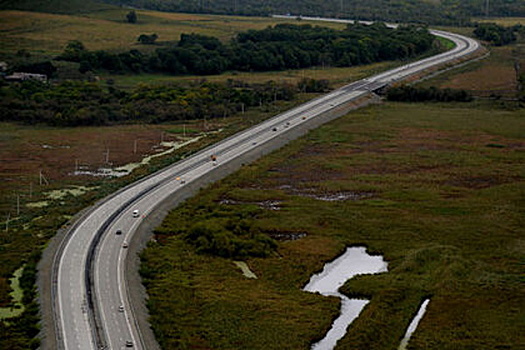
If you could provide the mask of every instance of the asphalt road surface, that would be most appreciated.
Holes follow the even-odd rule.
[[[433,34],[455,41],[456,47],[448,52],[416,62],[355,82],[272,118],[258,125],[239,133],[115,193],[96,205],[75,223],[55,257],[55,268],[53,290],[54,315],[57,347],[61,349],[146,349],[129,300],[126,277],[124,271],[129,242],[139,224],[164,200],[186,186],[190,186],[204,176],[222,167],[248,152],[262,148],[276,138],[283,138],[295,128],[350,102],[369,95],[371,91],[421,72],[431,67],[453,61],[477,50],[479,45],[475,40],[454,34],[433,30]],[[134,217],[133,210],[138,210],[138,217]],[[123,232],[117,235],[117,229]]]

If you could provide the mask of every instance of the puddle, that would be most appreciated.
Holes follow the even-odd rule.
[[[163,142],[161,145],[164,147],[169,147],[168,149],[162,152],[156,153],[152,155],[144,157],[140,162],[134,163],[130,163],[119,167],[113,168],[100,168],[95,171],[90,171],[82,168],[78,169],[71,174],[74,175],[86,175],[98,177],[100,176],[105,177],[121,177],[130,174],[134,170],[138,168],[151,162],[152,159],[166,155],[171,153],[176,150],[198,141],[206,135],[202,135],[187,140],[183,142]]]
[[[66,145],[54,146],[46,144],[42,144],[41,147],[45,149],[67,149],[72,148],[68,145]]]
[[[31,202],[26,204],[26,207],[31,208],[41,208],[45,207],[49,205],[49,201],[41,201],[39,202]]]
[[[242,272],[245,277],[253,279],[257,279],[257,276],[253,273],[245,262],[241,261],[234,261],[234,264],[241,269]]]
[[[260,208],[273,211],[277,211],[281,209],[280,205],[282,204],[282,201],[274,200],[267,200],[265,201],[264,201],[257,203]]]
[[[348,327],[358,316],[369,300],[351,299],[338,292],[338,289],[348,280],[357,275],[364,274],[373,274],[387,271],[387,264],[381,256],[372,256],[366,253],[366,247],[349,247],[345,253],[333,261],[326,264],[322,272],[312,276],[309,282],[302,290],[314,293],[317,292],[325,296],[336,296],[341,298],[341,315],[333,322],[332,327],[322,340],[312,345],[311,350],[332,350],[335,346],[338,340],[342,338],[346,333]]]
[[[62,199],[66,197],[67,195],[71,195],[75,197],[78,196],[85,194],[87,192],[99,188],[97,187],[73,186],[73,187],[46,192],[47,197],[51,199]]]
[[[225,205],[230,205],[251,204],[255,204],[258,206],[262,209],[268,210],[275,211],[281,210],[281,207],[282,201],[278,200],[267,200],[258,202],[254,202],[238,201],[230,199],[224,198],[226,199],[222,199],[219,203]]]
[[[284,185],[279,187],[279,189],[284,190],[290,194],[305,197],[312,198],[317,200],[333,202],[336,201],[359,200],[372,197],[374,193],[366,192],[345,191],[333,192],[326,192],[319,195],[319,189],[311,188],[295,188],[289,185]]]
[[[12,290],[10,293],[14,306],[12,307],[8,307],[0,308],[0,319],[10,318],[11,317],[15,317],[21,314],[24,310],[24,306],[21,301],[23,296],[23,292],[20,286],[19,280],[22,274],[25,265],[24,265],[18,269],[14,272],[13,276],[10,280],[10,286]]]
[[[405,350],[411,337],[413,333],[416,329],[420,321],[424,315],[426,311],[426,308],[430,300],[431,299],[426,299],[422,304],[420,307],[418,312],[410,324],[402,340],[398,349],[399,350]]]
[[[323,201],[338,201],[355,200],[359,200],[365,198],[371,197],[371,194],[367,193],[347,192],[338,192],[338,193],[319,195],[310,195],[309,197],[315,198],[315,199]]]
[[[272,232],[268,233],[268,234],[272,239],[280,241],[291,241],[303,238],[307,236],[307,232],[282,232],[276,231],[278,232]]]

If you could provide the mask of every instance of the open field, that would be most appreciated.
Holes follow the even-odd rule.
[[[0,30],[2,34],[0,40],[1,52],[13,54],[22,49],[41,55],[56,55],[62,52],[67,43],[72,40],[80,40],[88,50],[100,50],[121,51],[133,49],[150,50],[156,47],[149,45],[140,45],[137,41],[138,35],[156,33],[158,37],[157,42],[175,42],[179,40],[182,33],[197,33],[217,37],[222,40],[227,41],[239,32],[251,29],[260,29],[279,23],[297,23],[297,20],[276,19],[265,17],[245,17],[168,13],[137,10],[138,22],[134,24],[125,23],[125,15],[130,11],[126,9],[116,9],[96,12],[79,15],[64,15],[19,11],[0,11]],[[337,28],[344,28],[343,24],[324,24],[322,25]]]
[[[518,78],[519,74],[523,74],[523,68],[525,65],[525,38],[518,34],[518,41],[511,45],[497,47],[493,46],[489,47],[489,56],[481,61],[451,70],[432,79],[422,83],[423,86],[433,86],[444,88],[464,89],[468,91],[476,97],[496,99],[515,99],[518,94],[519,83]],[[494,22],[501,25],[510,26],[518,24],[525,25],[525,18],[496,18],[494,19],[479,19],[479,22]],[[452,31],[466,35],[473,36],[471,28],[453,28]]]
[[[487,18],[489,19],[481,18],[476,18],[473,20],[479,22],[484,23],[495,23],[503,26],[524,25],[525,25],[525,18],[521,17],[509,17],[505,18]]]
[[[427,87],[434,86],[442,88],[463,89],[469,91],[474,97],[489,98],[500,98],[511,99],[515,98],[518,92],[518,82],[516,70],[517,65],[525,64],[525,56],[522,55],[525,51],[525,43],[519,43],[510,46],[494,47],[490,47],[490,55],[484,59],[459,68],[453,69],[421,84]]]
[[[337,310],[337,301],[301,292],[311,274],[321,269],[324,262],[333,259],[346,245],[366,245],[371,252],[382,254],[389,263],[389,273],[356,279],[344,288],[348,294],[371,297],[371,302],[343,342],[341,348],[370,349],[395,349],[423,298],[432,298],[427,312],[412,340],[415,348],[464,349],[499,348],[519,349],[525,346],[520,330],[525,327],[522,264],[525,257],[523,222],[525,126],[523,111],[477,109],[475,104],[438,104],[416,105],[388,103],[354,112],[314,131],[300,140],[208,188],[170,215],[144,255],[143,274],[146,278],[153,325],[165,349],[189,348],[238,349],[307,349],[310,342],[322,337]],[[182,239],[183,233],[172,236],[188,221],[238,220],[248,213],[254,221],[253,229],[279,239],[276,255],[266,258],[250,258],[245,261],[259,278],[255,280],[246,279],[231,260],[195,253],[195,248]],[[330,194],[346,194],[346,200],[328,201],[321,199]]]
[[[212,82],[225,82],[229,80],[236,80],[252,84],[257,84],[265,83],[269,81],[284,82],[296,85],[301,80],[305,78],[310,78],[318,80],[324,79],[329,81],[331,88],[337,88],[348,83],[386,70],[392,68],[401,64],[401,62],[393,61],[388,61],[361,66],[349,67],[316,67],[307,69],[264,72],[229,72],[219,75],[195,76],[170,76],[158,74],[116,75],[101,75],[101,79],[112,79],[117,87],[125,89],[131,88],[140,83],[151,84],[160,84],[197,81],[204,80]]]
[[[0,233],[2,267],[0,269],[0,306],[5,306],[10,302],[8,280],[12,273],[31,252],[44,244],[69,217],[88,204],[96,195],[93,190],[106,183],[115,182],[91,176],[73,175],[76,168],[95,172],[98,168],[116,166],[138,161],[146,154],[158,152],[162,132],[171,126],[124,126],[109,128],[77,128],[71,129],[24,126],[2,123],[0,129],[0,213],[3,227]],[[76,188],[91,188],[87,196],[83,196],[76,200],[71,195],[55,202],[48,194],[52,191],[67,187]],[[166,142],[176,140],[179,136],[165,132],[162,136]],[[109,149],[109,156],[106,164],[106,153]],[[136,140],[136,152],[133,151]]]

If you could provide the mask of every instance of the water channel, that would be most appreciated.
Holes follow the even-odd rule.
[[[359,274],[373,274],[387,271],[387,264],[381,256],[372,256],[366,253],[366,247],[348,247],[346,252],[332,262],[326,264],[322,272],[312,276],[309,282],[304,288],[305,291],[316,293],[317,292],[325,296],[336,296],[341,298],[341,314],[334,322],[331,328],[324,338],[312,346],[312,350],[332,350],[336,344],[345,334],[349,325],[355,320],[369,301],[360,299],[351,299],[337,291],[346,281]]]
[[[420,307],[418,312],[414,318],[411,322],[404,336],[398,349],[399,350],[405,350],[411,337],[413,333],[416,329],[420,321],[424,315],[426,311],[426,308],[430,300],[431,299],[425,299],[421,306]]]

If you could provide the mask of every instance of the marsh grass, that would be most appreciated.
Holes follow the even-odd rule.
[[[523,242],[524,150],[522,111],[486,110],[475,105],[445,104],[414,105],[389,103],[358,111],[322,127],[207,189],[184,205],[186,214],[203,205],[226,206],[234,212],[253,202],[272,199],[281,201],[281,210],[263,210],[257,218],[256,229],[270,234],[303,232],[307,235],[297,240],[279,241],[275,257],[246,259],[258,280],[249,280],[227,259],[199,254],[167,231],[143,253],[143,266],[149,295],[153,326],[165,349],[204,347],[219,349],[307,349],[311,343],[321,338],[338,311],[338,300],[300,292],[312,274],[321,270],[324,263],[333,259],[348,245],[366,245],[371,253],[382,254],[389,263],[389,271],[383,274],[360,276],[348,282],[341,290],[350,296],[367,298],[371,301],[340,343],[341,349],[396,349],[410,321],[425,298],[432,298],[426,313],[410,343],[411,348],[472,349],[505,347],[518,348],[523,344],[519,333],[524,326],[522,264],[525,254]],[[355,200],[326,202],[302,195],[298,187],[318,194],[348,191],[368,194]],[[166,224],[176,225],[182,212],[176,209],[167,219]],[[233,200],[230,204],[220,204],[223,199]]]

